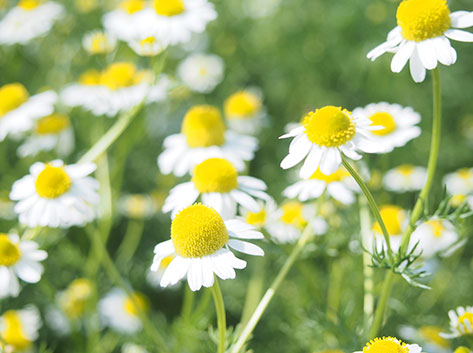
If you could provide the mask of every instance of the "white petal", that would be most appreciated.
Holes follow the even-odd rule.
[[[437,58],[443,65],[447,65],[447,66],[451,65],[455,62],[454,59],[455,59],[453,55],[452,54],[450,42],[448,39],[442,36],[437,38],[433,40],[435,48]]]
[[[322,157],[323,151],[320,147],[314,145],[310,151],[301,169],[299,174],[301,178],[305,179],[309,179],[317,169],[319,166]]]
[[[415,50],[410,60],[410,69],[411,77],[413,78],[414,82],[418,83],[423,82],[426,76],[426,70],[421,61],[417,52],[417,50]]]
[[[306,157],[310,150],[313,144],[309,144],[311,145],[305,146],[304,146],[303,150],[302,148],[298,150],[293,153],[289,153],[282,161],[280,165],[282,169],[288,169],[294,166],[300,162]]]
[[[451,20],[452,21],[451,26],[455,28],[467,28],[473,26],[473,12],[465,11],[457,11],[450,14]]]
[[[264,255],[264,251],[259,247],[251,243],[233,239],[229,239],[231,240],[228,240],[228,245],[232,248],[240,252],[256,256],[262,256]]]
[[[259,204],[249,195],[239,190],[233,190],[232,192],[231,190],[231,195],[235,200],[236,201],[245,208],[252,212],[259,212],[261,208]]]
[[[190,267],[188,273],[187,278],[189,286],[192,291],[196,291],[200,289],[202,287],[203,283],[202,261],[202,259],[200,258],[192,258],[191,261]]]
[[[283,139],[287,138],[294,137],[303,133],[304,133],[305,129],[305,127],[303,126],[298,126],[290,131],[290,132],[279,137],[279,139]]]
[[[335,173],[341,164],[342,163],[340,151],[336,148],[329,148],[325,156],[322,160],[320,166],[320,170],[323,174],[328,175]]]
[[[451,39],[463,42],[473,42],[473,33],[468,32],[466,31],[454,29],[450,29],[445,32],[445,36],[446,36]]]
[[[415,43],[411,41],[408,41],[408,42],[401,46],[397,52],[394,56],[391,63],[391,70],[396,73],[397,73],[401,72],[404,67],[411,56],[415,48]]]
[[[214,278],[213,265],[211,260],[209,256],[207,256],[202,258],[202,263],[203,283],[204,287],[205,287],[209,288],[213,286],[214,282]]]
[[[429,70],[432,70],[437,67],[437,57],[434,42],[434,40],[429,39],[419,42],[417,45],[417,51],[419,55],[421,61],[425,68]]]

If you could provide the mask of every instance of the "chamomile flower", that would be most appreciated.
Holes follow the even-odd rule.
[[[56,160],[47,164],[39,162],[33,164],[30,169],[30,173],[14,183],[10,195],[11,200],[18,201],[15,207],[15,211],[19,216],[20,222],[30,227],[42,226],[66,228],[77,225],[81,226],[93,220],[96,215],[95,206],[99,200],[97,191],[98,183],[95,179],[89,176],[96,168],[95,164],[91,163],[65,165],[62,161]]]
[[[418,226],[412,234],[410,243],[414,245],[418,242],[420,243],[415,251],[422,251],[422,257],[429,258],[438,254],[442,256],[446,256],[450,254],[453,246],[458,242],[459,236],[454,226],[450,221],[443,219],[431,219]]]
[[[70,283],[68,287],[57,295],[57,301],[60,308],[69,320],[76,320],[83,316],[92,300],[95,291],[94,284],[89,279],[83,278],[77,278]]]
[[[82,44],[84,48],[88,53],[92,55],[99,54],[104,54],[112,52],[115,49],[117,41],[113,36],[107,33],[100,30],[95,30],[85,34],[83,38]]]
[[[216,55],[204,54],[192,54],[180,63],[177,69],[177,73],[182,82],[193,91],[201,93],[209,93],[213,91],[218,84],[222,81],[224,72],[224,63],[222,58]]]
[[[225,116],[230,128],[235,131],[240,133],[254,135],[258,134],[262,127],[265,123],[267,118],[266,113],[263,107],[260,95],[250,90],[242,90],[244,91],[239,91],[233,94],[225,100],[224,108]]]
[[[357,150],[370,153],[381,152],[383,148],[369,139],[370,130],[380,129],[376,126],[372,126],[372,121],[361,116],[357,117],[352,116],[350,112],[334,106],[327,106],[308,114],[304,119],[302,126],[295,128],[279,138],[294,138],[290,145],[288,154],[280,164],[283,169],[291,168],[305,159],[304,163],[300,171],[300,177],[304,179],[310,178],[318,168],[324,174],[329,175],[335,172],[340,166],[342,162],[341,153],[354,160],[362,159]]]
[[[268,232],[275,241],[279,243],[294,243],[302,234],[305,228],[309,225],[314,235],[321,235],[327,232],[328,226],[324,219],[321,217],[316,216],[316,210],[314,206],[309,204],[304,204],[297,201],[289,201],[282,204],[281,207],[272,214],[266,228]]]
[[[20,157],[33,156],[43,151],[50,151],[54,150],[59,156],[63,157],[68,155],[73,151],[74,145],[74,134],[68,117],[63,114],[54,114],[35,120],[35,125],[31,133],[20,146],[17,151],[17,152]]]
[[[444,338],[440,336],[442,329],[441,327],[429,325],[430,326],[422,326],[418,328],[419,329],[409,326],[405,326],[401,327],[400,331],[400,335],[405,339],[412,340],[422,343],[423,347],[426,352],[433,353],[451,353],[451,346],[449,341]]]
[[[473,193],[473,168],[463,168],[451,173],[446,175],[444,179],[444,183],[446,186],[449,193],[453,195],[467,195]]]
[[[416,344],[407,344],[398,339],[394,337],[383,337],[381,338],[376,338],[368,342],[362,351],[354,352],[355,353],[417,353],[421,353],[423,348]]]
[[[141,31],[142,29],[140,18],[140,14],[146,7],[146,0],[122,0],[119,5],[118,8],[106,13],[103,18],[103,24],[106,31],[108,33],[116,38],[127,42],[136,38],[142,37]]]
[[[446,0],[403,0],[398,7],[396,16],[398,26],[389,32],[386,41],[368,53],[368,58],[373,61],[384,53],[389,52],[395,53],[391,63],[391,71],[400,73],[409,60],[411,76],[416,83],[424,81],[426,74],[426,70],[434,70],[439,63],[449,66],[456,62],[457,56],[455,49],[451,45],[449,39],[465,42],[473,42],[473,34],[460,29],[473,26],[473,12],[459,11],[451,13]]]
[[[397,251],[401,244],[402,238],[402,234],[404,230],[408,223],[407,212],[400,207],[393,205],[382,205],[380,208],[380,214],[386,227],[386,229],[390,237],[390,243],[393,251]],[[381,251],[382,247],[386,248],[386,245],[382,230],[378,222],[375,222],[372,228],[374,237],[374,241],[378,250]]]
[[[427,171],[425,168],[411,165],[407,164],[404,164],[388,171],[387,171],[383,179],[383,184],[386,189],[387,190],[400,193],[404,192],[421,190],[425,183],[427,176]]]
[[[308,180],[301,180],[288,187],[283,191],[283,195],[289,198],[297,198],[302,202],[318,198],[325,192],[332,197],[344,204],[352,204],[355,200],[355,195],[354,191],[358,189],[356,189],[349,173],[342,167],[335,172],[329,175],[325,175],[318,168],[315,172]]]
[[[28,306],[20,310],[9,310],[3,313],[0,317],[0,350],[7,352],[11,352],[26,351],[32,348],[34,341],[39,337],[38,332],[42,324],[39,312],[37,308],[33,306]]]
[[[263,202],[262,200],[258,200],[258,203],[261,209],[257,212],[252,212],[244,207],[240,207],[241,219],[245,222],[253,226],[259,230],[263,229],[267,229],[268,224],[272,221],[272,215],[277,211],[277,205],[274,200],[270,196]]]
[[[20,0],[18,4],[7,13],[0,22],[0,44],[10,45],[17,44],[26,44],[35,38],[44,36],[49,32],[56,21],[61,18],[64,12],[63,6],[53,1],[31,0]]]
[[[44,270],[40,262],[47,258],[47,252],[38,249],[38,244],[33,241],[21,240],[17,234],[8,234],[0,233],[0,298],[11,296],[15,297],[19,295],[20,289],[18,278],[28,283],[38,283]]]
[[[11,83],[0,87],[0,142],[4,140],[6,136],[10,135],[14,137],[18,137],[22,134],[31,129],[34,125],[34,120],[52,114],[54,110],[54,105],[57,100],[57,95],[52,91],[43,92],[30,97],[28,92],[22,84],[18,83]]]
[[[240,205],[253,212],[260,212],[260,207],[255,198],[260,199],[268,199],[268,195],[264,191],[267,187],[263,181],[249,176],[239,176],[235,167],[228,160],[221,158],[210,158],[197,165],[193,170],[191,181],[178,185],[171,190],[169,195],[164,204],[163,209],[165,213],[172,211],[172,218],[184,208],[189,206],[196,202],[199,197],[204,205],[211,207],[224,219],[229,219],[234,218],[237,212],[237,205]]]
[[[473,335],[473,306],[468,306],[466,307],[459,307],[455,310],[451,310],[447,313],[450,319],[450,333],[441,333],[440,335],[445,338],[454,338],[466,335]]]
[[[155,256],[151,267],[151,271],[157,271],[163,259],[171,255],[175,256],[165,271],[160,283],[162,287],[175,284],[186,276],[191,291],[196,291],[203,287],[212,287],[214,283],[214,274],[223,280],[236,278],[234,269],[242,269],[246,267],[246,262],[234,256],[230,248],[242,253],[259,256],[263,256],[265,252],[259,247],[242,239],[262,239],[263,235],[250,225],[236,219],[224,221],[220,215],[212,208],[199,204],[195,204],[186,208],[176,215],[171,226],[171,239],[158,244],[154,250]]]
[[[143,38],[135,38],[128,40],[128,44],[133,51],[137,54],[141,56],[145,56],[149,57],[158,55],[166,49],[167,43],[165,39],[161,39],[154,36],[148,36]]]
[[[117,288],[113,288],[99,303],[99,312],[104,324],[121,333],[129,334],[133,334],[141,330],[142,326],[142,323],[139,317],[140,312],[147,311],[149,308],[149,301],[144,295],[138,292],[134,292],[130,298],[124,290]]]
[[[383,102],[370,104],[365,107],[353,110],[353,116],[360,117],[370,120],[373,125],[383,127],[380,129],[370,131],[371,140],[384,147],[384,153],[391,152],[394,148],[403,146],[413,139],[419,136],[421,132],[420,128],[416,126],[421,120],[420,114],[416,112],[410,107],[403,107],[398,104],[391,104]]]
[[[235,133],[231,131],[227,131],[219,110],[215,107],[207,105],[195,106],[188,110],[182,123],[180,134],[174,134],[167,137],[164,141],[164,150],[158,158],[158,165],[162,174],[168,174],[172,173],[177,176],[183,176],[187,173],[191,172],[196,165],[209,158],[217,157],[226,159],[233,164],[238,171],[242,171],[245,167],[245,161],[249,161],[254,157],[254,153],[258,146],[258,142],[254,137],[241,135]]]
[[[154,288],[159,289],[163,289],[160,285],[160,283],[166,270],[175,257],[175,255],[171,255],[162,259],[159,267],[156,271],[152,271],[150,268],[147,272],[146,277],[147,282]],[[168,287],[178,287],[179,282],[178,282],[174,285]]]
[[[150,196],[145,194],[129,194],[121,197],[118,204],[118,208],[121,213],[125,216],[134,219],[143,219],[151,217],[157,210],[156,204]]]

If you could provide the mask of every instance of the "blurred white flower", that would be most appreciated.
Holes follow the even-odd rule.
[[[116,47],[117,40],[111,35],[103,31],[99,30],[95,30],[90,32],[89,32],[84,35],[82,43],[84,48],[88,53],[92,55],[99,54],[104,54],[112,52]]]
[[[403,164],[386,172],[386,173],[383,179],[383,184],[386,189],[387,190],[400,193],[410,191],[416,191],[421,190],[424,185],[427,178],[427,170],[423,167],[419,167],[407,164]]]
[[[422,343],[425,352],[434,353],[451,353],[451,346],[449,341],[441,337],[440,334],[442,332],[442,328],[437,326],[433,326],[422,326],[417,329],[417,328],[410,326],[402,326],[399,331],[401,336],[405,339]]]
[[[402,240],[402,234],[409,222],[407,212],[399,206],[393,205],[380,205],[380,214],[390,238],[390,243],[393,251],[396,252],[400,248]],[[375,244],[379,252],[382,248],[386,249],[386,245],[382,230],[378,222],[374,222],[373,227],[373,243],[367,242],[369,249]]]
[[[172,261],[175,257],[175,255],[171,255],[162,259],[160,263],[159,267],[157,270],[153,271],[149,269],[146,274],[146,279],[149,285],[157,289],[161,289],[163,288],[159,285],[165,272],[168,267]],[[175,287],[173,288],[178,288],[180,282],[178,282],[174,285],[168,286],[168,288]]]
[[[20,310],[9,310],[3,313],[0,317],[0,336],[2,340],[0,342],[0,348],[2,351],[9,352],[27,351],[31,349],[34,341],[39,337],[38,332],[42,324],[39,312],[37,308],[33,306],[28,306]]]
[[[135,38],[143,37],[139,30],[143,29],[141,25],[142,22],[139,20],[139,16],[146,6],[146,1],[142,0],[122,0],[117,9],[111,11],[105,14],[103,18],[103,25],[106,31],[106,32],[119,39],[127,42]]]
[[[148,353],[148,351],[142,346],[132,343],[125,343],[122,347],[121,352],[124,353]]]
[[[224,107],[225,116],[230,128],[239,133],[253,135],[257,135],[261,129],[267,122],[267,116],[262,104],[262,100],[261,93],[256,90],[244,90],[234,93],[225,100]]]
[[[203,93],[209,93],[213,91],[218,84],[222,81],[224,72],[224,62],[219,56],[207,54],[192,54],[180,63],[177,70],[177,74],[184,84],[188,86],[193,91]]]
[[[137,54],[141,56],[155,56],[159,54],[167,48],[167,42],[163,39],[158,38],[154,36],[149,36],[144,38],[136,38],[128,40],[128,44],[133,51]]]
[[[273,214],[277,211],[277,205],[274,200],[270,196],[263,202],[262,200],[258,200],[258,202],[260,209],[258,212],[252,212],[244,207],[240,207],[241,219],[245,222],[253,226],[259,230],[267,228],[273,218]]]
[[[148,195],[144,194],[132,194],[128,195],[125,195],[121,197],[118,203],[118,210],[125,216],[134,219],[142,219],[147,218],[151,216],[157,211],[157,207],[155,203],[152,198]]]
[[[459,236],[454,226],[450,221],[443,219],[430,219],[417,227],[415,231],[412,233],[410,243],[412,248],[418,241],[419,243],[416,252],[422,252],[422,257],[427,258],[434,257],[437,253],[441,256],[446,256],[450,254],[450,250],[454,244],[458,242]]]
[[[462,307],[460,306],[455,310],[451,310],[447,313],[450,319],[450,333],[440,333],[441,337],[450,339],[466,335],[473,335],[473,306]]]

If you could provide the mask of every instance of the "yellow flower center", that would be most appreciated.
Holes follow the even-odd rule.
[[[145,5],[145,1],[141,0],[125,0],[120,3],[119,8],[121,8],[121,9],[129,14],[133,14],[144,9]]]
[[[41,3],[41,1],[37,0],[20,0],[20,3],[19,1],[18,6],[27,11],[32,10],[39,6]]]
[[[405,211],[401,208],[397,206],[391,205],[385,205],[380,208],[380,213],[382,218],[384,222],[389,235],[398,235],[402,232],[402,228],[405,220],[406,219],[406,215]],[[373,227],[374,231],[379,234],[383,234],[381,228],[378,222],[376,222]]]
[[[415,169],[414,166],[406,164],[405,164],[397,167],[396,169],[402,176],[407,177],[411,176]]]
[[[454,353],[471,353],[472,351],[466,347],[462,346],[461,346],[457,348]]]
[[[219,110],[215,107],[207,105],[202,105],[200,106],[196,106],[190,109],[185,116],[182,125],[181,132],[185,135],[188,146],[195,148],[198,147],[220,146],[224,144],[225,140],[225,127]]]
[[[405,0],[400,3],[397,12],[397,22],[402,30],[402,34],[405,39],[418,42],[443,35],[451,26],[450,11],[446,0]]]
[[[81,85],[96,85],[100,84],[100,72],[94,69],[90,69],[81,74],[78,81]]]
[[[112,90],[116,90],[122,88],[131,86],[136,84],[140,81],[136,67],[132,63],[122,62],[111,64],[106,70],[104,70],[101,74],[100,80],[101,84],[106,86]]]
[[[24,350],[31,345],[31,341],[27,337],[24,331],[20,316],[18,312],[13,310],[8,310],[3,315],[3,319],[4,325],[3,330],[1,333],[2,339],[6,344],[14,347],[14,349],[19,351]]]
[[[80,317],[84,313],[88,301],[91,297],[93,290],[93,285],[90,280],[82,278],[78,278],[71,283],[65,292],[65,294],[60,303],[62,309],[67,316],[72,319]]]
[[[127,211],[130,217],[138,219],[144,218],[147,214],[149,204],[148,199],[148,198],[142,195],[136,194],[137,195],[132,195],[127,198],[127,203],[126,205]]]
[[[90,46],[86,49],[93,54],[98,54],[105,53],[109,51],[111,47],[108,41],[108,38],[106,34],[102,32],[97,32],[92,35]]]
[[[463,327],[466,333],[471,333],[468,328],[473,326],[473,313],[469,312],[465,312],[464,314],[459,317],[458,322],[457,328],[460,329],[460,326],[464,326]],[[465,323],[468,322],[469,322],[470,325],[469,326]]]
[[[406,344],[399,340],[393,337],[385,337],[381,338],[376,338],[367,343],[363,349],[363,353],[409,353],[409,349]]]
[[[424,326],[419,329],[419,333],[422,337],[431,342],[432,342],[441,347],[446,348],[450,347],[449,341],[448,341],[440,336],[439,333],[443,332],[442,328],[435,326]]]
[[[138,316],[140,311],[143,312],[147,310],[149,306],[149,303],[147,298],[142,294],[138,292],[132,293],[132,297],[128,297],[125,299],[124,306],[125,311],[131,316],[136,317]]]
[[[259,112],[261,108],[261,102],[259,98],[254,94],[250,92],[246,91],[242,91],[234,94],[227,99],[224,106],[225,114],[227,118],[234,119],[243,119],[252,118],[255,114]]]
[[[303,204],[299,202],[295,201],[291,201],[286,203],[281,206],[283,213],[281,217],[281,221],[286,224],[292,225],[300,228],[304,227],[307,223],[307,221],[304,217],[303,212]]]
[[[210,255],[222,248],[228,242],[228,231],[221,216],[216,211],[209,207],[199,204],[194,204],[181,211],[174,219],[171,226],[171,237],[177,254],[186,258],[195,258]]]
[[[457,207],[464,203],[467,199],[467,196],[463,194],[458,194],[453,196],[452,197],[450,201],[451,203],[454,207]]]
[[[17,108],[27,101],[29,97],[28,93],[24,86],[19,83],[14,83],[5,85],[0,88],[0,118],[9,112]]]
[[[162,260],[160,264],[160,267],[164,269],[166,269],[175,257],[173,255],[169,255],[171,256],[168,256],[163,259]]]
[[[219,158],[210,158],[199,164],[194,168],[192,180],[197,190],[201,193],[209,193],[213,192],[222,193],[227,193],[236,188],[237,188],[238,184],[237,180],[238,174],[233,164],[225,159]]]
[[[52,115],[39,119],[36,123],[36,133],[40,135],[57,134],[61,132],[70,126],[69,118],[65,115],[59,114],[52,114]]]
[[[154,0],[154,7],[157,14],[163,16],[167,16],[169,17],[178,15],[184,12],[185,10],[185,6],[183,0]]]
[[[383,136],[391,134],[392,132],[396,130],[397,126],[394,120],[394,118],[391,114],[384,112],[379,112],[374,114],[369,118],[372,122],[371,126],[382,126],[382,129],[370,131],[374,134],[379,136]]]
[[[7,234],[0,233],[0,266],[7,266],[7,267],[15,265],[19,261],[21,257],[21,252],[18,246],[12,242],[9,238]]]
[[[140,40],[140,43],[139,41],[141,47],[151,46],[157,41],[155,37],[151,36],[144,39]]]
[[[345,169],[341,168],[340,167],[337,171],[332,174],[328,175],[323,174],[320,170],[321,169],[317,169],[314,173],[310,178],[310,179],[314,179],[321,180],[327,183],[328,184],[334,182],[339,182],[349,176],[349,174]]]
[[[337,147],[342,145],[351,140],[355,134],[355,126],[350,116],[350,112],[334,106],[327,106],[312,112],[311,112],[304,118],[303,123],[307,137],[310,141],[320,146],[333,147]]]
[[[261,209],[258,213],[253,212],[249,212],[246,216],[246,223],[247,223],[256,227],[263,227],[266,221],[267,213],[265,209],[261,207]]]
[[[438,238],[440,238],[446,229],[443,225],[441,220],[431,220],[426,222],[431,228],[435,237]]]
[[[70,188],[72,183],[71,179],[65,171],[63,167],[55,167],[50,165],[46,165],[42,172],[38,175],[35,182],[35,186],[37,194],[41,197],[51,199],[56,198],[62,195],[67,192]]]
[[[463,168],[459,170],[458,169],[457,174],[458,176],[465,181],[471,182],[471,181],[473,178],[473,170],[468,168]]]

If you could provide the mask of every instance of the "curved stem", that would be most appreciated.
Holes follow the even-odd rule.
[[[218,283],[218,279],[215,278],[214,284],[211,288],[217,314],[218,329],[219,335],[218,349],[218,353],[224,353],[226,346],[226,318],[224,304],[222,294]]]

